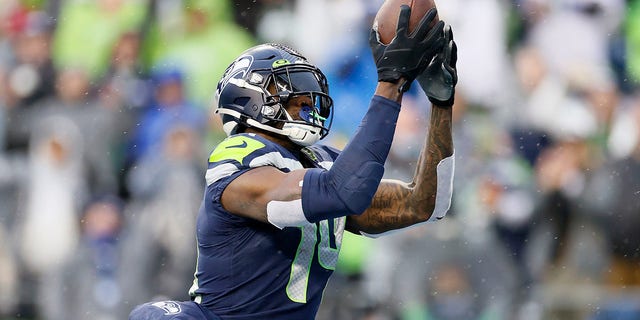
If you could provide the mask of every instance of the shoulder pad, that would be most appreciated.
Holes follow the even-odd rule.
[[[247,135],[235,135],[227,138],[218,145],[211,154],[209,158],[210,163],[223,161],[226,160],[234,160],[242,164],[243,159],[255,151],[264,148],[265,144]]]

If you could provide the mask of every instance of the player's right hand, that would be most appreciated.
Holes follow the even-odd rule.
[[[409,34],[408,29],[411,10],[409,6],[401,5],[397,28],[396,35],[388,45],[382,44],[379,40],[379,36],[376,30],[372,29],[369,38],[370,47],[377,67],[378,81],[397,83],[403,77],[407,83],[401,87],[402,91],[407,91],[412,81],[422,72],[437,53],[441,51],[445,41],[443,30],[444,24],[441,20],[432,27],[430,26],[436,17],[438,11],[434,8],[430,9],[413,32]]]

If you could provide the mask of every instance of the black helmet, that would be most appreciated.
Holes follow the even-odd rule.
[[[253,47],[245,51],[229,66],[218,84],[214,100],[215,112],[221,114],[224,132],[229,135],[241,132],[247,127],[253,127],[286,136],[298,145],[308,146],[325,137],[329,132],[333,115],[333,103],[328,94],[328,84],[325,76],[317,67],[309,63],[306,58],[294,50],[283,45],[270,43]],[[288,100],[300,96],[309,96],[314,105],[301,108],[300,117],[304,120],[294,120],[285,109]],[[269,86],[275,93],[269,92]]]

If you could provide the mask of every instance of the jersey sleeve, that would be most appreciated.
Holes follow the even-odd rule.
[[[247,136],[238,135],[229,137],[220,143],[210,154],[208,160],[208,167],[205,176],[208,191],[215,191],[212,193],[208,192],[213,202],[218,202],[222,192],[231,181],[236,177],[252,168],[251,160],[264,156],[266,152],[266,145],[260,141]]]
[[[256,136],[245,134],[240,134],[229,137],[223,141],[213,150],[208,159],[208,168],[205,176],[209,201],[219,202],[222,193],[227,186],[236,178],[240,175],[251,169],[263,166],[273,166],[284,172],[289,172],[293,170],[302,168],[301,164],[291,156],[286,155],[271,142],[264,139],[260,139]]]

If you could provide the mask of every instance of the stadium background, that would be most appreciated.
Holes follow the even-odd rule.
[[[328,142],[342,147],[356,127],[374,89],[376,77],[366,40],[372,17],[382,0],[2,0],[0,8],[0,319],[123,319],[135,304],[159,298],[186,300],[195,264],[194,218],[201,196],[206,155],[223,136],[217,119],[211,117],[210,101],[217,81],[228,64],[240,51],[261,42],[282,42],[297,48],[328,75],[337,113]],[[443,222],[417,227],[375,240],[346,235],[339,266],[327,289],[318,319],[640,319],[640,0],[437,0],[440,16],[453,26],[459,49],[459,81],[455,109],[456,176],[452,211]],[[409,180],[425,133],[429,104],[416,85],[406,96],[385,176]]]

